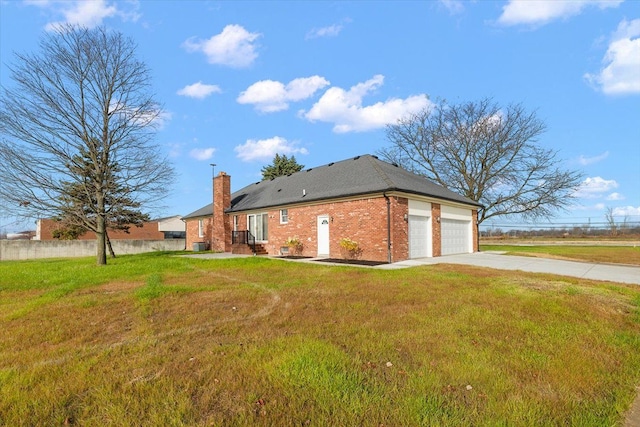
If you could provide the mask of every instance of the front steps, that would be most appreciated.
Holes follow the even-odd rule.
[[[233,244],[232,247],[231,253],[234,254],[253,255],[252,248],[247,244]],[[267,251],[262,244],[256,243],[255,248],[256,250],[255,255],[268,255]]]

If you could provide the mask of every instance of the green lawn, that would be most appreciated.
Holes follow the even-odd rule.
[[[0,262],[0,425],[19,426],[83,425],[204,426],[214,425],[423,426],[587,426],[620,425],[640,383],[640,287],[551,276],[450,265],[440,265],[392,271],[296,263],[257,257],[227,260],[204,260],[157,254],[118,257],[106,267],[94,267],[94,259]]]
[[[489,245],[481,244],[481,251],[505,251],[509,254],[518,255],[552,257],[582,261],[604,263],[615,263],[635,265],[640,265],[640,246],[636,247],[630,246],[599,246],[555,245]]]

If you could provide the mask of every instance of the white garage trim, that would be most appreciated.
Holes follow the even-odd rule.
[[[427,202],[409,199],[408,202],[409,215],[412,215],[426,217],[431,217],[431,203]]]
[[[441,205],[441,217],[445,218],[458,220],[471,221],[472,217],[472,209],[465,209],[451,206]]]

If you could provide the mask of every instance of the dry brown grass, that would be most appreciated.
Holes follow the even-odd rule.
[[[482,245],[481,250],[494,250],[505,251],[512,254],[517,255],[551,258],[557,259],[603,263],[635,265],[640,265],[640,246],[577,246],[555,245],[544,245],[540,246],[526,245],[519,246],[513,245]]]
[[[15,271],[21,264],[0,264],[0,326],[0,424],[11,425],[294,425],[594,425],[619,424],[640,380],[640,291],[639,287],[461,266],[444,265],[392,271],[323,266],[259,259],[223,261],[169,260],[165,269],[157,258],[132,257],[120,259],[102,283],[76,289],[34,305],[31,301],[53,293],[51,288],[12,283],[26,278]],[[149,263],[148,272],[132,278],[128,272],[134,265]],[[59,275],[74,275],[74,262],[59,262]]]

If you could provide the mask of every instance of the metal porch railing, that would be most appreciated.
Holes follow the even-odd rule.
[[[250,231],[246,230],[240,230],[238,231],[232,231],[232,244],[245,244],[250,246],[254,255],[256,252],[256,241],[255,237]]]

